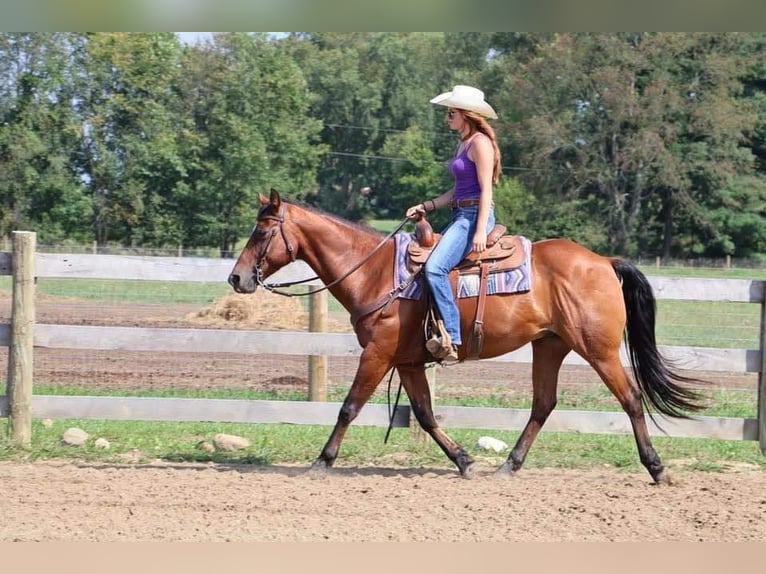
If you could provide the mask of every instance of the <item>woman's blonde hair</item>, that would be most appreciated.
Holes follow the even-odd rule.
[[[467,110],[460,110],[464,118],[469,124],[471,129],[471,133],[480,132],[489,138],[492,144],[494,152],[493,171],[492,181],[496,184],[499,179],[501,171],[501,154],[496,140],[496,136],[494,130],[484,117],[477,113]]]

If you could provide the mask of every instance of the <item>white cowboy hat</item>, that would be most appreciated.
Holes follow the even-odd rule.
[[[496,119],[497,115],[493,109],[484,99],[484,94],[480,89],[465,85],[455,85],[452,91],[443,93],[431,99],[431,103],[459,109],[472,111],[489,118]]]

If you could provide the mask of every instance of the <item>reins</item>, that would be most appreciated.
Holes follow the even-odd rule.
[[[401,395],[402,387],[402,383],[400,379],[399,384],[393,408],[391,408],[391,385],[394,373],[393,367],[390,372],[387,391],[389,423],[384,439],[384,444],[387,444],[387,442],[394,424],[394,419],[397,407],[398,407]]]
[[[330,283],[308,293],[293,293],[285,291],[281,291],[280,289],[302,284],[319,279],[317,276],[301,280],[288,282],[267,284],[263,282],[260,267],[261,256],[255,266],[255,276],[257,285],[273,293],[288,297],[313,295],[314,294],[328,289],[344,280],[366,263],[384,244],[403,228],[410,219],[406,217],[387,235],[359,262],[344,274]],[[283,217],[275,218],[279,223],[280,228],[284,221]],[[288,242],[288,251],[293,252]]]
[[[260,263],[276,233],[275,229],[258,258],[255,268],[256,283],[261,287],[273,293],[289,297],[310,295],[328,289],[344,280],[366,263],[384,244],[403,228],[410,219],[406,217],[377,244],[366,256],[343,275],[330,283],[309,293],[292,293],[280,290],[280,289],[306,283],[318,279],[318,276],[296,281],[267,284],[263,282]],[[392,410],[391,399],[391,388],[394,372],[391,368],[388,384],[388,406],[389,424],[384,439],[384,444],[387,442],[393,427],[395,414],[401,397],[402,385],[400,380]],[[294,250],[286,237],[282,228],[284,221],[284,215],[266,216],[278,222],[280,231],[293,261],[295,260]]]

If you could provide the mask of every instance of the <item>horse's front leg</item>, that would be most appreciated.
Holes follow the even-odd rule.
[[[353,382],[340,410],[337,421],[333,430],[319,456],[312,465],[312,471],[323,471],[332,466],[337,458],[340,446],[349,425],[358,415],[364,405],[369,399],[391,366],[391,359],[371,342],[362,353]]]
[[[461,475],[465,478],[471,478],[474,460],[466,451],[440,428],[433,412],[431,394],[423,365],[415,366],[401,366],[397,368],[403,386],[407,392],[413,412],[419,424],[434,440],[448,457],[457,467]]]

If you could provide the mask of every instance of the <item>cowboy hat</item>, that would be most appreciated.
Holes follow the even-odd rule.
[[[431,103],[475,112],[481,115],[492,119],[496,119],[497,115],[493,109],[484,99],[484,94],[480,89],[465,85],[455,85],[452,91],[443,93],[431,99]]]

